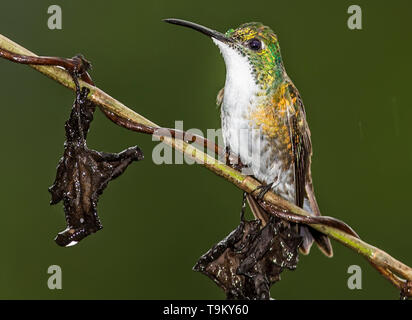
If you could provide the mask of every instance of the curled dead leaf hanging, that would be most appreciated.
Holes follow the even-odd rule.
[[[58,234],[55,239],[56,243],[61,246],[68,246],[76,244],[85,237],[103,228],[97,213],[97,204],[99,197],[110,181],[121,175],[132,162],[143,159],[143,154],[138,146],[131,147],[119,153],[107,153],[97,151],[87,148],[86,139],[96,106],[86,98],[89,92],[87,88],[79,88],[75,74],[73,75],[77,86],[76,97],[69,119],[65,122],[66,139],[64,146],[64,153],[58,164],[55,182],[49,189],[52,197],[51,204],[55,204],[63,201],[64,210],[67,224],[67,228]]]
[[[210,278],[225,292],[228,299],[270,299],[270,286],[280,280],[280,273],[285,269],[294,270],[298,262],[298,249],[302,239],[293,227],[272,216],[263,228],[260,220],[246,221],[242,219],[240,225],[223,240],[214,246],[198,260],[193,269],[201,272]]]

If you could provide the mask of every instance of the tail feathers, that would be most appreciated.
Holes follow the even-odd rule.
[[[303,206],[305,210],[312,214],[316,216],[321,216],[321,214],[316,199],[313,186],[309,167],[309,173],[308,177],[309,179],[305,185],[306,196],[304,200],[304,204]],[[317,244],[320,250],[328,257],[333,257],[333,251],[332,246],[328,237],[317,231],[309,227],[304,227],[308,229],[307,232],[310,233],[311,237]],[[309,254],[310,245],[307,247],[307,251]]]
[[[331,243],[329,238],[325,235],[309,227],[301,225],[300,228],[300,234],[304,240],[301,245],[300,250],[303,254],[308,255],[312,245],[315,241],[320,250],[328,257],[333,257],[333,251]]]
[[[310,252],[311,247],[314,241],[314,239],[311,233],[308,228],[309,227],[304,226],[300,226],[300,235],[302,238],[303,239],[300,248],[301,253],[305,255],[308,255]]]
[[[316,242],[320,250],[328,257],[333,257],[333,250],[329,238],[325,235],[307,226],[303,225],[299,225],[300,234],[303,239],[302,243],[300,247],[300,251],[305,255],[309,254],[313,242]],[[248,194],[247,199],[250,207],[255,217],[256,218],[261,220],[265,225],[268,221],[270,216],[257,202],[252,196]],[[308,202],[306,200],[304,207],[307,212],[312,212]]]
[[[310,230],[314,239],[317,244],[318,248],[328,257],[333,257],[333,251],[332,246],[330,240],[327,236],[316,230],[312,229]]]
[[[313,243],[315,241],[320,250],[328,257],[333,257],[333,251],[332,246],[330,240],[327,236],[316,230],[312,228],[305,226],[300,226],[301,230],[301,235],[303,238],[303,242],[306,246],[301,245],[301,250],[303,254],[308,254]],[[311,213],[316,216],[321,216],[320,212],[314,196],[312,200],[310,197],[304,199],[304,203],[303,207],[307,212]]]

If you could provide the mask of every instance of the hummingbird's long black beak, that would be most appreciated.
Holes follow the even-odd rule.
[[[226,43],[234,41],[230,38],[226,37],[224,34],[214,30],[195,23],[179,19],[171,18],[170,18],[162,20],[168,23],[174,24],[186,27],[191,28],[204,34],[210,37],[214,38],[218,40]]]

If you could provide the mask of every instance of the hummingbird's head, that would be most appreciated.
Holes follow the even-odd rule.
[[[191,28],[209,36],[220,49],[226,64],[228,76],[234,73],[238,76],[242,69],[246,72],[252,75],[255,82],[261,89],[267,90],[276,86],[282,79],[284,75],[284,70],[277,36],[270,28],[257,22],[252,22],[243,24],[235,29],[230,29],[224,34],[194,23],[178,19],[165,19],[166,22]]]

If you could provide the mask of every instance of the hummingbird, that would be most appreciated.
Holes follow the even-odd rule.
[[[310,131],[307,121],[303,102],[298,90],[287,74],[284,66],[277,35],[268,27],[258,22],[245,23],[235,29],[231,28],[225,34],[195,23],[183,20],[170,18],[163,21],[193,29],[210,37],[220,50],[226,65],[226,74],[225,87],[218,92],[217,103],[220,107],[223,142],[227,150],[237,154],[242,164],[248,167],[254,177],[265,185],[263,192],[270,190],[286,200],[295,204],[315,216],[321,216],[316,199],[312,182],[311,167],[312,148]],[[299,224],[297,228],[302,240],[300,251],[304,254],[308,254],[314,241],[325,255],[329,257],[333,256],[332,246],[328,237],[307,226]],[[247,195],[249,205],[255,217],[265,217],[265,211],[252,196]]]

